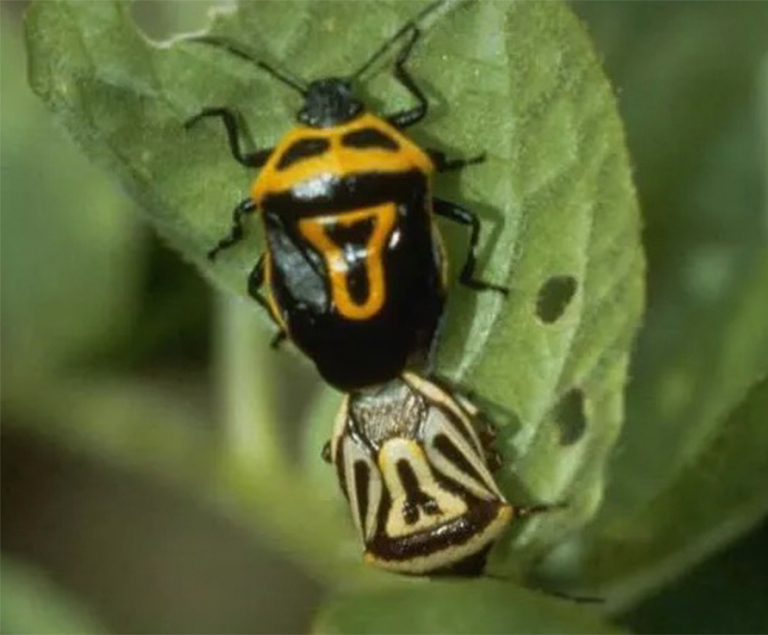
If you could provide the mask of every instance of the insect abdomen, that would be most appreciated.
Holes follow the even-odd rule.
[[[437,244],[429,207],[427,178],[417,170],[405,173],[349,176],[329,186],[332,191],[305,200],[294,191],[265,198],[264,217],[272,261],[268,285],[292,340],[315,362],[324,378],[336,387],[347,389],[388,381],[403,371],[410,356],[421,353],[431,342],[443,309],[445,294],[441,245]]]

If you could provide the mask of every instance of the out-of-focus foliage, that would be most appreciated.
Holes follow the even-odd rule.
[[[216,488],[213,450],[220,442],[214,433],[208,371],[197,360],[208,339],[210,291],[195,272],[149,238],[133,203],[111,175],[98,170],[54,122],[28,84],[21,3],[2,3],[1,105],[2,221],[2,498],[3,551],[2,576],[2,632],[270,632],[301,629],[318,589],[298,571],[265,549],[258,533],[240,528],[222,499],[204,505],[206,493]],[[144,3],[134,8],[158,28],[187,22],[193,6],[175,3]]]
[[[630,372],[633,379],[627,394],[627,419],[612,466],[610,484],[598,519],[592,528],[586,566],[591,579],[614,586],[614,600],[620,604],[647,593],[743,532],[768,512],[768,412],[764,379],[768,373],[768,58],[768,5],[709,3],[628,4],[580,3],[575,8],[587,19],[619,92],[646,223],[645,240],[649,261],[649,305]]]
[[[2,157],[2,289],[5,300],[2,304],[2,371],[5,396],[17,389],[24,390],[39,379],[112,347],[126,332],[135,313],[140,265],[135,218],[129,213],[132,206],[82,155],[74,145],[56,143],[61,131],[55,128],[36,97],[30,92],[23,72],[25,61],[20,32],[10,29],[11,21],[2,21]],[[87,187],[88,196],[81,195]]]
[[[0,596],[0,628],[3,633],[25,634],[56,633],[68,634],[103,633],[107,630],[76,599],[57,587],[40,572],[14,561],[10,558],[4,556],[1,561],[3,580],[3,592]]]
[[[601,620],[594,608],[567,599],[557,598],[495,580],[473,580],[469,582],[434,580],[427,583],[416,581],[394,588],[352,593],[348,597],[332,599],[321,612],[314,624],[314,631],[322,633],[413,633],[425,634],[445,632],[473,634],[480,632],[489,633],[616,633],[620,631]]]
[[[623,428],[609,465],[601,507],[605,459],[621,423],[626,354],[638,308],[638,256],[631,190],[612,103],[576,23],[554,3],[467,4],[452,8],[446,33],[431,27],[411,66],[437,101],[433,120],[413,132],[417,140],[463,153],[481,147],[492,151],[489,163],[438,183],[439,191],[480,211],[489,235],[481,257],[483,277],[507,281],[514,290],[507,302],[453,288],[439,369],[477,388],[499,420],[507,467],[500,479],[512,496],[570,499],[567,513],[514,534],[494,554],[493,571],[514,576],[521,561],[568,537],[541,569],[550,583],[604,596],[613,621],[649,631],[768,631],[765,614],[748,606],[768,590],[748,550],[735,561],[706,559],[765,517],[768,475],[768,319],[768,5],[757,3],[580,3],[571,7],[584,20],[618,96],[643,211],[649,306],[630,366]],[[35,434],[76,455],[92,457],[124,477],[138,474],[160,493],[170,484],[195,506],[268,543],[336,590],[313,624],[321,632],[607,631],[601,605],[579,606],[529,593],[502,581],[423,582],[365,571],[333,474],[318,458],[339,399],[334,391],[318,390],[302,409],[295,404],[312,372],[292,355],[269,351],[266,324],[240,298],[218,302],[213,372],[224,406],[212,417],[203,368],[183,369],[152,355],[169,332],[205,310],[181,272],[153,257],[121,193],[64,142],[24,83],[19,25],[2,6],[2,355],[4,433]],[[229,158],[220,130],[211,124],[185,136],[177,124],[199,107],[217,101],[241,105],[258,145],[270,144],[291,123],[296,96],[250,68],[207,49],[177,46],[157,52],[133,29],[127,5],[42,2],[29,19],[33,79],[83,145],[136,195],[161,234],[219,285],[239,294],[259,238],[256,233],[212,270],[203,261],[204,250],[226,229],[228,210],[244,194],[250,177]],[[31,612],[8,629],[68,632],[101,628],[81,616],[97,613],[116,629],[260,629],[291,621],[272,584],[251,584],[234,568],[205,584],[162,587],[163,573],[153,575],[154,598],[128,597],[131,619],[121,622],[108,589],[80,584],[94,610],[78,611],[79,600],[46,600],[53,587],[7,572],[3,566],[3,627],[35,598],[53,608],[49,614]],[[268,59],[305,77],[349,68],[413,11],[408,3],[318,4],[307,6],[247,2],[243,14],[221,17],[215,26],[266,52]],[[51,550],[78,545],[70,566],[96,571],[88,537],[104,535],[87,529],[80,541],[50,535]],[[405,97],[384,72],[369,86],[376,108],[405,103]],[[220,529],[220,542],[203,543],[205,554],[238,560],[238,541]],[[165,528],[178,567],[198,553],[177,529]],[[706,560],[710,571],[677,583],[667,596],[664,585]],[[466,246],[464,233],[445,226],[455,262]],[[139,351],[158,365],[140,374],[124,367]],[[359,26],[326,43],[349,9]],[[156,14],[172,26],[189,5],[168,5]],[[178,598],[190,621],[175,622],[163,598]],[[4,520],[4,550],[21,534]],[[715,602],[706,622],[685,615]],[[167,312],[147,326],[147,303]],[[36,501],[13,507],[34,516]],[[237,609],[250,594],[259,609]],[[149,3],[139,3],[133,12],[153,14]]]

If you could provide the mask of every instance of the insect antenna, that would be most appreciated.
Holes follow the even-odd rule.
[[[206,44],[224,49],[231,54],[241,58],[254,64],[288,86],[299,92],[302,96],[306,96],[307,90],[306,85],[302,82],[294,80],[258,58],[240,44],[220,36],[208,35],[186,37],[186,41],[196,42]]]
[[[356,71],[350,76],[349,80],[356,80],[387,52],[401,37],[411,30],[416,28],[418,23],[429,14],[442,5],[445,4],[446,0],[437,0],[426,7],[410,21],[405,24],[391,37]]]

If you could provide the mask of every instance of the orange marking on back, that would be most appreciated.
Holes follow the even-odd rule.
[[[266,297],[272,316],[281,328],[288,333],[289,333],[287,325],[283,317],[273,293],[272,289],[273,285],[272,276],[272,259],[269,251],[266,252],[264,261],[265,265],[265,276],[267,291]]]
[[[299,221],[299,231],[325,260],[330,279],[331,291],[334,304],[342,316],[351,320],[365,320],[375,315],[383,306],[386,296],[386,285],[384,276],[383,253],[388,239],[395,224],[396,212],[395,203],[387,203],[373,207],[336,214],[305,218]],[[368,284],[368,296],[362,304],[357,303],[350,295],[348,281],[349,267],[341,246],[331,240],[326,230],[328,227],[339,226],[348,227],[369,220],[373,220],[373,229],[369,239],[365,246],[365,265]]]
[[[297,127],[284,136],[275,148],[270,158],[252,185],[251,192],[253,198],[258,205],[267,194],[287,191],[302,182],[322,176],[342,177],[350,174],[376,172],[400,172],[416,169],[430,175],[434,170],[434,166],[429,156],[414,143],[386,121],[371,114],[365,114],[348,123],[328,129]],[[330,142],[329,150],[322,154],[297,161],[284,170],[278,170],[277,165],[284,152],[298,140],[306,137],[325,138]],[[378,148],[355,148],[341,145],[341,137],[348,133],[363,128],[374,128],[397,142],[399,149],[391,151]]]

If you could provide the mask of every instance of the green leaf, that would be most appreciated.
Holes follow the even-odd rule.
[[[528,546],[532,556],[585,525],[602,497],[604,464],[622,421],[622,398],[629,347],[641,312],[643,260],[639,242],[639,218],[622,131],[614,97],[577,19],[560,3],[447,3],[424,20],[424,37],[408,65],[435,105],[429,120],[412,132],[416,141],[466,156],[485,149],[489,160],[457,177],[440,177],[435,190],[478,211],[485,223],[479,271],[483,278],[513,287],[508,299],[453,286],[437,370],[478,390],[500,420],[499,446],[507,461],[499,479],[513,502],[568,502],[568,508],[537,520],[515,542],[516,547]],[[257,147],[271,146],[290,126],[298,105],[296,95],[251,65],[209,47],[177,41],[158,46],[141,37],[123,4],[51,2],[32,5],[27,23],[31,85],[94,159],[109,167],[143,203],[153,224],[179,251],[218,284],[244,296],[246,275],[260,249],[257,229],[244,244],[211,266],[203,255],[228,228],[231,207],[246,194],[250,175],[231,160],[221,129],[211,121],[185,133],[182,122],[205,106],[226,104],[241,109]],[[394,2],[302,3],[250,2],[218,15],[211,30],[245,43],[265,59],[306,79],[348,72],[425,4]],[[366,88],[366,97],[378,112],[391,112],[411,101],[383,66]],[[454,277],[466,254],[466,232],[445,226]],[[496,564],[510,571],[518,558],[506,540]],[[257,377],[240,377],[238,391],[250,390]],[[332,421],[320,422],[330,434]]]
[[[613,603],[618,607],[635,602],[663,584],[675,579],[680,573],[729,543],[765,518],[768,512],[768,438],[765,423],[768,419],[768,378],[756,386],[720,428],[718,433],[677,479],[639,513],[614,522],[586,563],[592,579],[611,581],[610,593]]]
[[[764,36],[768,23],[768,5],[738,5],[669,3],[661,10],[638,3],[627,5],[580,3],[579,11],[592,19],[593,31],[606,53],[608,66],[621,86],[629,138],[637,163],[637,176],[647,222],[650,309],[638,342],[628,399],[628,422],[623,431],[621,464],[613,476],[604,517],[620,518],[648,503],[707,444],[755,381],[768,372],[768,323],[764,318],[768,300],[765,210],[768,204],[767,157],[764,150],[766,97],[761,92],[760,66],[768,53],[768,43]],[[681,29],[664,29],[671,22]]]
[[[462,65],[453,81],[441,85],[447,104],[457,103],[456,113],[468,113],[464,125],[475,143],[491,151],[497,172],[489,175],[482,168],[461,177],[468,199],[481,202],[480,211],[500,219],[487,248],[483,276],[498,281],[500,271],[513,287],[506,301],[491,294],[475,295],[458,287],[453,290],[447,314],[446,338],[440,350],[440,368],[473,388],[490,402],[501,425],[499,446],[507,460],[499,479],[514,502],[568,502],[568,509],[532,521],[532,529],[515,537],[514,547],[526,546],[533,554],[579,529],[593,514],[600,501],[607,457],[622,423],[624,387],[629,350],[642,308],[643,259],[639,241],[639,218],[621,126],[613,96],[578,22],[558,3],[492,3],[467,7],[460,23],[438,34],[491,69],[484,75]],[[521,554],[501,549],[498,561],[509,569]],[[496,45],[475,52],[471,44],[479,35]]]
[[[656,591],[647,599],[622,616],[620,620],[636,633],[764,633],[768,631],[768,604],[765,599],[768,577],[765,564],[768,560],[768,523],[763,522],[748,534],[698,565],[680,579]]]
[[[458,148],[484,147],[491,156],[486,165],[461,175],[462,190],[453,197],[479,209],[492,229],[481,274],[488,280],[509,280],[514,290],[505,302],[493,294],[477,295],[456,285],[452,290],[438,370],[477,390],[500,421],[500,447],[508,462],[499,477],[512,502],[568,502],[568,509],[534,521],[535,529],[498,548],[492,570],[516,571],[525,546],[532,557],[582,526],[594,513],[602,492],[605,462],[622,421],[622,399],[629,349],[641,310],[643,261],[639,243],[639,218],[614,99],[578,23],[557,3],[496,3],[488,5],[460,5],[434,28],[413,66],[422,61],[454,116],[424,124],[432,138],[461,141]],[[449,233],[454,261],[459,261],[466,248],[466,236]],[[323,422],[313,417],[309,429],[316,439],[312,461],[324,439],[317,431]],[[500,45],[478,50],[477,34]],[[544,298],[547,311],[564,304],[556,320],[540,307]],[[449,66],[442,60],[456,56]]]
[[[592,546],[584,556],[592,580],[621,589],[622,602],[629,602],[690,567],[758,520],[768,473],[736,452],[721,453],[721,449],[748,445],[768,455],[768,438],[760,427],[745,425],[738,417],[744,397],[768,371],[768,239],[765,222],[768,194],[765,114],[768,103],[768,6],[671,3],[656,7],[640,4],[578,3],[577,10],[587,18],[617,84],[622,86],[622,103],[648,223],[645,235],[649,259],[649,311],[638,341],[627,399],[627,418],[603,508],[591,529]],[[722,502],[720,492],[739,491],[733,499]]]
[[[394,589],[352,593],[332,600],[316,619],[312,632],[328,634],[360,633],[616,633],[620,630],[604,620],[594,606],[581,605],[569,600],[558,599],[516,587],[504,582],[485,580],[473,580],[468,582],[434,581],[427,582],[412,580]]]
[[[53,633],[66,634],[104,633],[108,631],[81,602],[60,588],[45,576],[41,571],[7,556],[2,556],[3,592],[0,596],[0,629],[3,633],[16,635]]]

